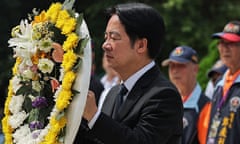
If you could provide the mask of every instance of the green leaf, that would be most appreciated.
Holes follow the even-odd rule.
[[[77,48],[73,51],[80,56],[82,56],[84,52],[84,48],[85,48],[89,40],[89,38],[82,38],[79,42]]]
[[[72,89],[72,91],[73,95],[80,94],[80,91],[79,91]]]
[[[30,98],[26,96],[23,103],[23,109],[28,113],[31,111],[33,107],[32,106],[32,102]]]
[[[54,33],[54,37],[53,35],[52,40],[60,44],[64,44],[62,43],[66,40],[66,36],[62,34],[61,35],[61,30],[56,27],[52,24],[49,24],[49,31],[53,31]]]
[[[30,122],[38,120],[39,116],[38,118],[39,114],[39,109],[35,108],[36,109],[32,109],[29,114],[28,122],[30,123]]]
[[[56,117],[57,120],[60,120],[65,114],[64,110],[63,112],[59,113]]]
[[[50,106],[43,108],[39,109],[39,119],[42,123],[43,122],[47,119],[45,118],[48,117],[51,112],[51,111],[53,107],[54,106]]]
[[[26,85],[23,85],[17,90],[16,95],[22,95],[26,96],[29,92],[30,90],[31,92],[32,86],[30,85],[24,84]]]
[[[80,28],[82,24],[83,20],[83,13],[80,13],[77,18],[77,24],[76,29],[77,27],[76,31],[78,35],[82,35],[80,33]]]
[[[63,143],[65,138],[66,128],[67,127],[65,127],[61,129],[59,136],[59,141]]]
[[[82,55],[84,51],[83,51],[89,41],[89,38],[83,38],[85,39],[81,39],[80,42],[80,50],[79,54]]]
[[[77,72],[79,67],[80,67],[82,63],[82,59],[79,57],[76,63],[73,67],[72,70],[75,72]]]
[[[71,10],[72,9],[75,2],[75,0],[65,0],[63,4],[63,9]]]

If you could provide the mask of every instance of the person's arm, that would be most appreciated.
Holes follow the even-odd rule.
[[[100,114],[96,122],[91,131],[97,138],[105,144],[126,144],[130,143],[137,144],[164,144],[170,141],[174,141],[174,136],[177,138],[181,137],[182,131],[182,118],[183,112],[182,103],[180,97],[177,92],[172,89],[167,89],[162,91],[156,92],[149,92],[151,96],[146,99],[144,98],[135,104],[132,108],[133,108],[122,122],[118,122],[107,115],[103,113]]]
[[[95,96],[94,92],[90,91],[88,93],[86,102],[84,111],[83,116],[83,118],[87,120],[88,122],[89,123],[94,117],[97,112],[98,109],[96,103]]]

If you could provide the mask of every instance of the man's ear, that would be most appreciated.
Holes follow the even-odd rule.
[[[137,43],[137,51],[138,53],[142,53],[146,51],[147,51],[147,39],[145,38],[141,38],[143,39],[139,39]]]
[[[197,76],[199,69],[199,65],[198,64],[194,64],[194,71],[196,74]]]

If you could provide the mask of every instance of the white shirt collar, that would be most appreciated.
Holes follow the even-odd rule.
[[[150,69],[155,65],[155,61],[153,61],[151,62],[142,68],[127,79],[124,83],[124,84],[128,90],[128,92],[131,91],[131,90],[139,78]]]

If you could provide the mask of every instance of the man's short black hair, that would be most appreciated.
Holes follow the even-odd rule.
[[[139,38],[146,38],[148,41],[148,46],[147,44],[148,49],[149,57],[153,59],[157,57],[162,47],[164,38],[165,36],[165,28],[163,19],[159,13],[154,9],[152,7],[142,3],[127,3],[125,4],[120,4],[113,7],[107,9],[108,19],[114,14],[118,15],[118,16],[126,31],[130,39],[132,44]]]

